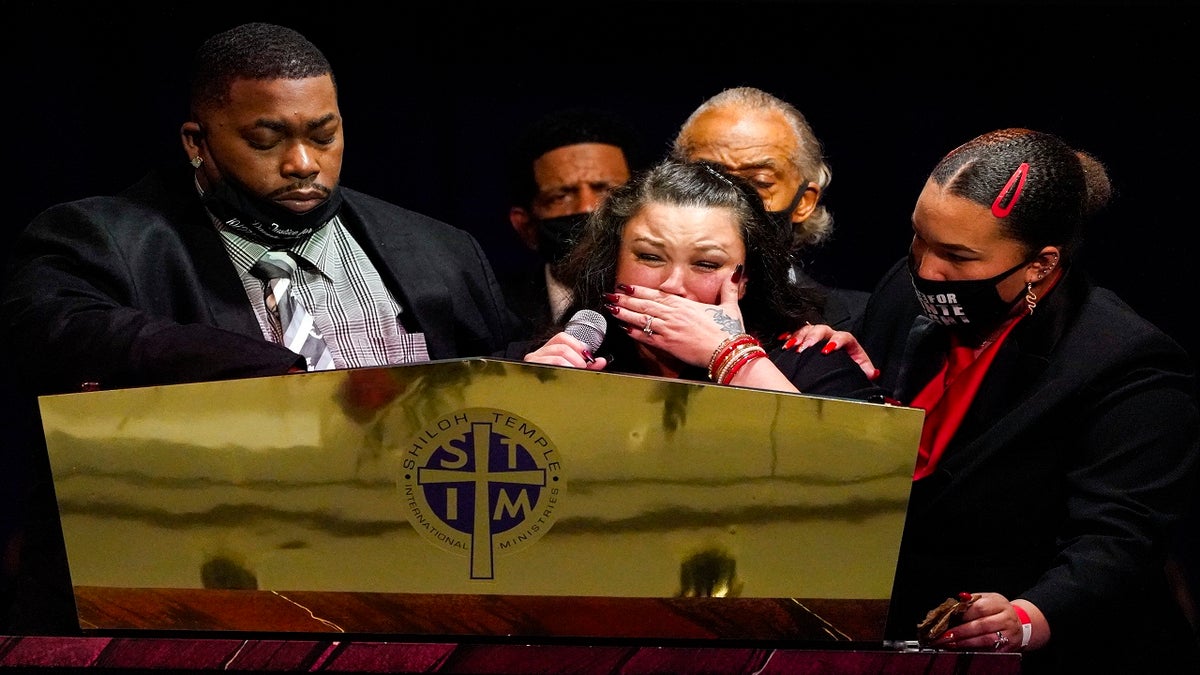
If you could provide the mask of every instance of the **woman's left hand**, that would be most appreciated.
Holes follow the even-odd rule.
[[[745,332],[738,303],[738,285],[730,276],[722,285],[716,306],[702,303],[647,287],[618,284],[617,292],[606,295],[605,309],[622,322],[627,332],[639,343],[668,352],[677,359],[694,366],[706,367],[717,346],[728,337]]]
[[[1021,621],[1008,598],[999,593],[974,593],[977,597],[962,614],[961,622],[945,632],[930,645],[936,648],[953,650],[1012,652],[1021,650],[1022,634]]]

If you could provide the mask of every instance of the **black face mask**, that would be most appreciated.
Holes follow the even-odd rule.
[[[325,225],[339,210],[343,202],[339,187],[335,186],[327,199],[318,206],[305,213],[297,214],[268,200],[256,196],[226,177],[213,185],[203,198],[205,206],[229,227],[243,237],[272,247],[289,246],[311,235]]]
[[[776,211],[767,210],[767,214],[775,224],[790,231],[792,227],[791,217],[801,198],[807,190],[807,181],[802,181],[789,205],[782,210]]]
[[[991,278],[976,280],[933,281],[921,278],[916,273],[915,260],[909,256],[909,270],[915,292],[924,313],[932,321],[947,326],[969,328],[975,335],[982,335],[994,328],[1007,316],[1014,305],[1023,297],[1020,293],[1012,302],[1001,299],[996,285],[1032,261],[1026,260]]]
[[[538,252],[544,261],[552,265],[556,265],[562,261],[570,251],[578,239],[590,214],[585,212],[544,219],[538,219],[536,223],[537,231]]]

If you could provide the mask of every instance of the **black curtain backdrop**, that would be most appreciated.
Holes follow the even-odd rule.
[[[891,262],[907,251],[912,206],[928,172],[944,153],[979,133],[1000,127],[1023,126],[1056,133],[1107,163],[1117,191],[1113,206],[1091,232],[1083,260],[1094,276],[1199,355],[1191,294],[1196,289],[1191,243],[1198,196],[1191,173],[1197,157],[1195,98],[1198,23],[1192,3],[1131,0],[1124,2],[681,1],[524,3],[412,2],[75,3],[21,0],[4,4],[6,62],[15,79],[7,94],[4,152],[9,197],[16,197],[5,235],[10,236],[44,208],[56,202],[119,191],[156,164],[186,161],[178,139],[191,54],[207,35],[244,21],[266,20],[298,28],[327,53],[338,77],[347,143],[342,183],[447,221],[475,233],[498,269],[530,262],[508,225],[505,156],[520,126],[551,108],[580,105],[607,106],[637,123],[649,160],[661,156],[682,120],[701,101],[727,86],[756,85],[793,102],[806,114],[824,144],[835,177],[825,198],[835,216],[835,238],[809,257],[817,276],[831,283],[868,290]]]

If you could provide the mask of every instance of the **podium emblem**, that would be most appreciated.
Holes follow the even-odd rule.
[[[533,544],[550,529],[567,488],[558,451],[553,441],[534,422],[498,408],[468,408],[443,415],[425,426],[402,450],[403,456],[400,486],[406,518],[424,538],[446,551],[470,557],[470,579],[494,579],[494,556],[511,554]]]

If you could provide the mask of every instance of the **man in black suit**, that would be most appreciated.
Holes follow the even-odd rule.
[[[155,171],[118,196],[95,197],[54,206],[37,216],[12,245],[2,299],[4,345],[12,356],[6,377],[20,384],[21,422],[37,426],[36,394],[273,375],[315,368],[346,368],[407,363],[497,353],[514,338],[518,319],[508,310],[489,263],[475,239],[460,229],[339,185],[344,133],[333,72],[322,52],[296,31],[270,23],[241,24],[205,40],[195,56],[188,118],[180,129],[186,160],[171,169]],[[18,596],[10,625],[13,630],[68,630],[74,625],[69,587],[66,583],[46,462],[38,428],[20,438],[29,455],[6,459],[33,473],[25,488],[37,492],[18,507],[49,508],[42,523],[27,522],[21,567],[36,574],[10,586]],[[328,359],[310,360],[286,337],[289,315],[312,317],[302,333],[326,348]],[[291,262],[290,295],[270,284],[255,265],[268,251]],[[281,314],[294,300],[305,308]]]
[[[546,327],[558,324],[571,300],[569,290],[560,283],[555,274],[555,267],[566,254],[590,213],[596,208],[611,189],[627,181],[640,162],[640,148],[633,128],[613,112],[594,108],[567,108],[550,112],[530,124],[519,137],[510,158],[510,223],[525,247],[537,255],[535,260],[500,273],[500,281],[510,307],[526,321],[526,334],[540,335]]]
[[[95,197],[53,207],[36,218],[16,242],[2,305],[11,348],[23,356],[16,365],[43,391],[77,391],[84,383],[105,388],[283,373],[307,366],[281,342],[279,319],[267,306],[265,282],[250,269],[265,250],[286,251],[300,268],[292,285],[313,315],[315,330],[329,346],[335,367],[369,366],[489,354],[506,347],[514,322],[479,244],[462,230],[339,185],[344,135],[334,75],[323,53],[297,32],[269,24],[246,24],[209,38],[196,54],[189,119],[180,128],[186,160],[172,170],[156,171],[117,197]]]

